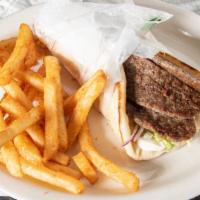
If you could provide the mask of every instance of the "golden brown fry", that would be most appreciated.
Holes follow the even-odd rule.
[[[50,184],[64,189],[75,194],[79,194],[80,193],[84,190],[84,186],[80,181],[76,179],[71,176],[65,174],[61,172],[57,172],[50,169],[42,165],[34,165],[29,162],[28,162],[22,158],[20,160],[21,166],[23,173],[29,176],[39,180]]]
[[[9,96],[7,96],[1,101],[0,105],[2,109],[16,118],[20,117],[20,116],[25,114],[27,111],[28,110],[24,107],[18,102]],[[29,134],[32,139],[39,147],[43,147],[44,145],[44,133],[42,129],[38,124],[34,124],[26,129],[26,132]]]
[[[0,131],[4,130],[6,127],[6,123],[3,117],[3,114],[1,110],[0,111]],[[4,164],[3,158],[0,150],[0,163]]]
[[[0,104],[1,108],[6,112],[10,114],[16,118],[22,115],[27,112],[27,109],[23,106],[17,101],[8,95],[0,102]]]
[[[68,130],[68,137],[69,139],[68,144],[70,148],[76,139],[79,133],[81,128],[85,122],[87,118],[89,112],[96,99],[99,97],[103,90],[106,84],[106,77],[105,73],[101,70],[99,70],[92,78],[81,87],[74,96],[73,101],[75,101],[75,103],[71,103],[72,105],[69,105],[73,107],[73,104],[75,104],[75,106],[73,110],[67,126]]]
[[[53,170],[62,172],[73,177],[77,179],[80,179],[81,177],[81,173],[78,171],[69,167],[58,164],[54,162],[48,162],[44,164],[49,168]]]
[[[31,86],[30,87],[26,94],[27,94],[27,96],[33,103],[34,100],[38,99],[42,100],[40,99],[43,99],[43,94],[38,93],[38,91],[34,88]],[[33,105],[34,107],[34,105],[32,102]],[[43,100],[42,101],[43,103]]]
[[[41,92],[45,91],[44,90],[44,78],[39,74],[30,70],[29,71],[21,72],[21,71],[17,73],[18,78],[19,77],[28,83],[35,88]]]
[[[59,135],[59,148],[61,151],[65,151],[66,150],[68,146],[68,142],[67,129],[65,119],[63,107],[63,98],[62,91],[61,82],[56,86],[58,87],[57,96],[58,115],[58,123],[59,127],[58,131]]]
[[[53,81],[45,79],[44,95],[44,99],[45,115],[45,140],[44,159],[46,161],[50,159],[55,155],[58,150],[59,146],[58,126],[58,114],[57,116],[58,111],[57,104],[56,92],[56,87]]]
[[[97,173],[86,157],[82,152],[78,153],[77,155],[73,156],[73,160],[77,166],[83,174],[91,184],[93,184],[98,180],[98,176]]]
[[[30,70],[23,72],[18,72],[17,74],[18,78],[22,79],[23,80],[39,91],[42,92],[44,91],[44,79],[42,75],[41,76],[39,72],[34,72]],[[63,97],[67,98],[69,95],[65,92],[63,88],[62,89]],[[40,69],[44,69],[42,66]],[[41,72],[42,74],[44,73],[42,72]]]
[[[42,64],[37,73],[41,76],[44,77],[45,77],[46,72],[45,74],[45,68],[44,64]]]
[[[38,123],[35,124],[27,128],[26,128],[25,132],[26,131],[34,142],[38,147],[43,148],[44,146],[44,132]]]
[[[3,164],[4,164],[3,158],[0,150],[0,163]]]
[[[10,55],[14,48],[16,42],[16,38],[11,38],[7,39],[0,41],[0,67],[2,67],[6,61],[7,61],[10,56]]]
[[[42,162],[42,156],[39,150],[35,144],[32,141],[26,134],[20,134],[14,138],[14,144],[17,149],[19,153],[25,160],[29,161],[34,164],[41,164]]]
[[[7,169],[10,174],[16,177],[22,177],[23,175],[21,171],[19,156],[17,151],[14,145],[10,140],[9,142],[2,146],[1,148],[1,152],[3,160],[3,161],[5,164]]]
[[[86,82],[77,90],[75,94],[66,98],[64,102],[64,107],[65,113],[66,115],[70,113],[71,113],[74,108],[76,104],[81,98],[86,97],[84,96],[91,91],[89,89],[94,83],[96,87],[97,82],[103,80],[103,83],[102,83],[104,86],[106,78],[104,72],[101,70],[99,70]],[[93,90],[92,87],[91,90]]]
[[[1,110],[0,111],[0,131],[3,131],[6,127],[6,123],[3,117],[3,114]],[[0,150],[0,163],[4,164],[2,163],[4,163],[3,158]]]
[[[64,165],[68,165],[69,161],[69,156],[66,154],[62,152],[57,152],[52,158],[51,160],[57,163]]]
[[[29,46],[29,50],[26,56],[25,63],[24,63],[26,68],[30,68],[36,64],[37,62],[38,56],[37,54],[35,42],[33,36],[31,39],[33,40],[31,41]]]
[[[19,159],[17,151],[14,146],[12,142],[10,140],[9,142],[2,146],[0,152],[0,162],[6,165],[6,167],[11,175],[18,177],[22,177],[21,167],[20,166]],[[6,126],[5,120],[4,120],[2,112],[0,110],[0,131],[5,130]]]
[[[0,72],[0,85],[4,85],[9,83],[14,75],[15,75],[15,73],[24,67],[24,62],[31,44],[33,41],[33,35],[31,29],[25,24],[21,24],[20,27],[19,34],[16,43],[15,47],[9,58],[5,63],[1,69]]]
[[[0,51],[6,50],[7,51],[10,53],[12,52],[15,46],[16,42],[16,38],[7,38],[9,39],[1,40],[0,43]]]
[[[0,109],[0,131],[3,131],[6,127],[6,123],[4,119],[2,111]]]
[[[62,150],[66,150],[68,141],[67,138],[67,132],[64,114],[63,105],[63,101],[62,86],[60,74],[61,67],[60,66],[57,58],[52,56],[48,56],[44,58],[44,62],[46,69],[46,77],[52,80],[53,78],[56,89],[56,97],[57,105],[58,113],[57,111],[58,127],[59,145],[59,149]]]
[[[38,103],[42,105],[43,103],[43,93],[38,91],[37,89],[28,84],[25,84],[24,88],[23,89],[23,90],[27,97],[32,103],[32,104],[35,108],[35,103],[33,102],[38,101]]]
[[[137,176],[133,173],[127,171],[119,167],[113,163],[109,160],[103,157],[96,149],[93,144],[92,139],[89,133],[89,129],[86,123],[81,130],[81,132],[79,136],[79,141],[81,148],[82,151],[86,154],[88,158],[97,169],[104,174],[109,177],[124,185],[126,187],[131,191],[135,192],[136,191],[139,189],[139,180]]]
[[[66,150],[67,146],[67,135],[64,115],[63,108],[63,103],[62,90],[60,76],[60,66],[57,59],[52,56],[48,56],[44,58],[44,62],[46,69],[46,77],[44,83],[44,101],[46,121],[45,128],[45,147],[44,156],[45,160],[48,160],[57,152],[58,148],[62,150]]]
[[[41,120],[44,114],[44,112],[43,107],[35,107],[37,108],[33,108],[28,112],[27,112],[21,116],[17,119],[12,122],[5,130],[0,132],[0,146],[4,145],[7,142],[12,139],[17,135],[22,132],[26,129],[34,124],[40,120]]]
[[[4,86],[5,89],[8,94],[13,98],[21,103],[25,108],[29,110],[32,106],[32,103],[28,98],[23,91],[16,82],[13,81],[11,82],[7,85]]]
[[[10,55],[7,51],[0,51],[0,68],[2,68],[5,62],[6,62]]]

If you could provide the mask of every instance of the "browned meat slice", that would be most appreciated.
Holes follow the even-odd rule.
[[[177,77],[179,79],[187,84],[193,88],[200,92],[200,72],[198,71],[186,64],[170,55],[169,54],[160,52],[153,58],[153,61],[166,70],[170,73]]]
[[[132,56],[125,62],[124,66],[127,82],[127,99],[154,111],[159,112],[165,115],[182,119],[185,118],[191,118],[200,111],[200,93],[198,92],[167,72],[151,61],[146,59],[134,56]]]
[[[129,118],[134,118],[135,122],[142,127],[151,131],[155,131],[156,132],[160,135],[164,137],[168,137],[174,141],[180,142],[192,138],[196,131],[194,119],[185,119],[181,120],[174,118],[169,117],[162,115],[161,114],[145,108],[138,105],[132,103],[127,105],[127,112],[129,116]]]

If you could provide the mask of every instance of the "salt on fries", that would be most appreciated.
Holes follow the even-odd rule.
[[[32,34],[31,29],[25,24],[21,24],[18,37],[0,41],[0,84],[6,92],[0,101],[0,163],[4,165],[9,173],[16,177],[22,177],[25,175],[60,188],[65,190],[74,194],[78,194],[84,191],[84,186],[80,180],[84,177],[92,184],[96,184],[99,175],[97,171],[101,172],[107,176],[121,183],[131,191],[137,191],[139,186],[139,180],[134,174],[124,170],[105,158],[97,151],[92,142],[86,122],[89,113],[96,100],[104,90],[107,80],[105,73],[100,69],[70,97],[63,89],[60,74],[61,67],[57,58],[51,55],[47,48]],[[73,156],[69,156],[67,150],[76,146],[75,142],[79,137],[79,145],[82,151]],[[32,70],[39,59],[43,59],[43,63],[37,73]],[[71,161],[77,166],[75,170],[72,166]]]
[[[88,158],[97,169],[104,174],[109,177],[113,179],[127,187],[129,190],[134,192],[138,190],[139,186],[139,181],[138,177],[134,174],[123,169],[119,167],[109,160],[103,157],[96,149],[93,144],[92,139],[90,135],[88,126],[86,123],[83,127],[79,136],[79,141],[81,148],[82,151],[86,154]]]

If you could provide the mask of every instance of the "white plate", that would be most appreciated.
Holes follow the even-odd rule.
[[[141,190],[135,194],[128,193],[117,184],[101,176],[98,184],[93,187],[88,186],[84,194],[79,196],[71,195],[51,188],[44,185],[39,185],[27,179],[21,180],[11,177],[5,172],[0,171],[0,189],[11,196],[21,200],[40,200],[44,199],[49,200],[53,200],[57,199],[62,200],[68,200],[80,199],[84,200],[97,199],[105,199],[114,200],[123,198],[125,200],[135,199],[139,200],[154,199],[164,200],[173,199],[188,199],[200,194],[200,158],[199,154],[200,148],[200,138],[193,141],[191,145],[153,160],[144,162],[136,162],[130,159],[125,155],[117,141],[118,140],[101,115],[93,110],[90,116],[91,131],[96,142],[98,149],[109,158],[113,160],[117,163],[137,173],[141,179]],[[172,20],[155,28],[153,32],[159,40],[165,44],[177,56],[193,66],[197,67],[200,62],[200,17],[196,15],[167,4],[152,0],[138,0],[138,4],[146,5],[150,7],[157,8],[173,13],[175,16]],[[0,21],[0,39],[6,38],[11,36],[15,36],[20,23],[25,22],[31,25],[34,17],[37,13],[39,7],[33,7]],[[71,88],[76,87],[71,78],[64,79]],[[68,77],[67,73],[63,69],[63,76]],[[110,139],[116,143],[110,144]]]

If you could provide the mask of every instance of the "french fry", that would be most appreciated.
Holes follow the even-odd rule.
[[[1,68],[8,59],[10,55],[14,48],[16,42],[16,38],[11,38],[4,40],[0,41],[0,66]]]
[[[41,68],[41,71],[45,70],[42,66],[37,73],[30,70],[23,72],[21,72],[21,71],[17,73],[17,77],[23,80],[39,91],[42,92],[44,92],[44,79],[42,75],[40,75],[44,73],[43,72],[39,73]],[[63,97],[65,98],[69,97],[69,96],[66,91],[62,88]]]
[[[1,110],[0,111],[0,131],[4,130],[6,127],[6,123],[3,117],[3,114]],[[0,150],[0,163],[4,164],[3,158]]]
[[[32,108],[29,112],[27,112],[21,116],[17,119],[12,122],[6,129],[0,132],[0,146],[4,145],[7,142],[12,139],[20,133],[37,122],[43,117],[44,113],[43,107],[34,107],[36,108]]]
[[[15,75],[15,73],[24,67],[24,62],[28,53],[28,51],[32,42],[33,42],[33,36],[32,32],[29,27],[25,24],[21,24],[20,27],[19,34],[14,49],[9,58],[4,64],[0,71],[0,85],[4,85],[9,83],[14,75]]]
[[[35,88],[41,92],[45,91],[44,90],[44,78],[39,74],[30,70],[23,72],[21,71],[17,73],[17,76],[21,79],[25,81]]]
[[[57,106],[56,91],[56,87],[53,81],[49,80],[45,80],[44,94],[44,98],[45,116],[45,143],[44,156],[44,160],[48,160],[54,156],[58,150],[59,146],[58,126],[58,114],[57,116],[58,110]]]
[[[2,146],[0,150],[0,162],[3,164],[5,164],[7,169],[10,174],[16,177],[20,177],[24,176],[22,174],[17,151],[14,146],[12,142],[10,140],[9,142]],[[2,113],[0,109],[0,131],[4,130],[6,128],[6,124]]]
[[[69,141],[67,142],[70,148],[76,139],[81,129],[87,118],[89,112],[96,99],[99,97],[103,90],[106,84],[106,77],[105,73],[101,70],[99,70],[92,78],[81,87],[74,96],[73,101],[71,100],[72,102],[76,101],[74,102],[76,103],[70,103],[73,108],[74,105],[72,104],[76,104],[73,110],[67,126],[68,134]]]
[[[44,101],[45,113],[45,145],[44,158],[47,160],[51,158],[57,152],[59,144],[58,137],[58,123],[57,116],[56,97],[56,90],[55,85],[51,82],[47,80],[48,81],[45,81]]]
[[[0,163],[3,164],[4,164],[3,158],[0,150]]]
[[[72,193],[77,194],[81,193],[84,189],[84,185],[78,180],[71,176],[65,174],[61,172],[54,171],[42,165],[34,165],[22,158],[20,159],[21,167],[23,173],[29,176],[39,180],[50,184],[66,190]]]
[[[77,179],[80,179],[81,177],[81,173],[78,171],[69,167],[58,164],[54,162],[50,162],[50,161],[44,164],[49,168],[53,170],[62,172],[73,177]]]
[[[98,180],[98,176],[97,173],[93,167],[90,163],[86,156],[81,152],[77,154],[78,155],[73,156],[73,160],[77,166],[83,174],[91,184],[93,184]]]
[[[1,101],[0,106],[2,109],[16,118],[20,117],[20,116],[25,114],[27,111],[27,109],[18,102],[11,97],[9,96],[7,96]],[[40,124],[34,124],[26,129],[26,131],[30,136],[32,139],[40,148],[44,146],[44,133],[42,129],[39,125]]]
[[[41,76],[44,77],[46,73],[45,72],[45,68],[44,64],[42,64],[37,73]]]
[[[4,119],[2,111],[0,109],[0,131],[3,131],[6,127],[6,123]]]
[[[1,148],[1,152],[3,160],[3,161],[5,164],[7,169],[10,174],[16,177],[22,177],[23,175],[22,171],[21,170],[19,156],[17,151],[14,145],[10,140],[9,142],[2,146]]]
[[[4,86],[5,89],[8,94],[13,98],[20,102],[25,108],[29,110],[32,106],[32,103],[28,98],[23,91],[16,82],[13,81],[7,85]]]
[[[37,54],[35,42],[33,37],[32,36],[31,41],[29,46],[29,50],[26,56],[25,61],[25,67],[29,69],[30,68],[36,64],[37,62],[38,54]]]
[[[37,147],[28,136],[29,135],[24,134],[20,134],[14,138],[14,144],[17,149],[18,153],[26,160],[34,164],[41,164],[42,162],[42,156],[38,148]]]
[[[32,103],[32,107],[33,105],[35,108],[35,103],[33,102],[38,101],[38,103],[42,105],[43,103],[43,93],[37,90],[37,89],[30,85],[25,83],[23,90],[27,97]]]
[[[38,123],[37,123],[33,125],[25,129],[25,130],[29,135],[34,142],[38,147],[43,148],[44,146],[44,132]]]
[[[119,167],[109,160],[103,157],[96,149],[93,144],[92,139],[89,133],[89,129],[87,124],[84,124],[83,128],[81,130],[79,137],[79,141],[81,149],[96,168],[101,172],[112,179],[113,179],[122,184],[131,191],[135,192],[138,191],[139,187],[139,180],[137,176],[133,173],[127,171]]]
[[[16,38],[7,38],[9,39],[1,40],[0,43],[0,51],[4,51],[5,50],[10,53],[12,52],[15,46],[16,42]]]
[[[5,62],[6,62],[10,55],[7,51],[0,51],[0,68],[2,68]]]
[[[68,143],[67,136],[67,132],[64,114],[63,105],[63,98],[61,81],[60,72],[61,68],[58,61],[56,57],[50,56],[48,56],[44,58],[44,62],[46,69],[46,80],[54,80],[55,87],[56,93],[56,103],[57,111],[58,129],[59,145],[59,149],[62,150],[66,150],[67,148]]]
[[[1,108],[6,112],[10,114],[16,118],[27,112],[27,109],[23,106],[17,101],[8,95],[0,102],[0,104]]]
[[[66,154],[62,152],[57,152],[52,158],[51,160],[62,165],[68,165],[69,161],[69,156]]]
[[[75,94],[66,98],[64,102],[64,110],[66,115],[72,112],[72,111],[79,100],[80,99],[84,97],[86,97],[84,96],[91,91],[89,89],[94,83],[96,87],[96,84],[103,79],[103,83],[101,84],[105,84],[105,80],[106,78],[104,72],[101,70],[99,70],[85,83],[77,90]],[[91,90],[93,90],[92,87]]]
[[[4,130],[6,127],[6,123],[3,117],[3,114],[1,110],[0,111],[0,131]],[[3,158],[0,150],[0,163],[4,164]]]

